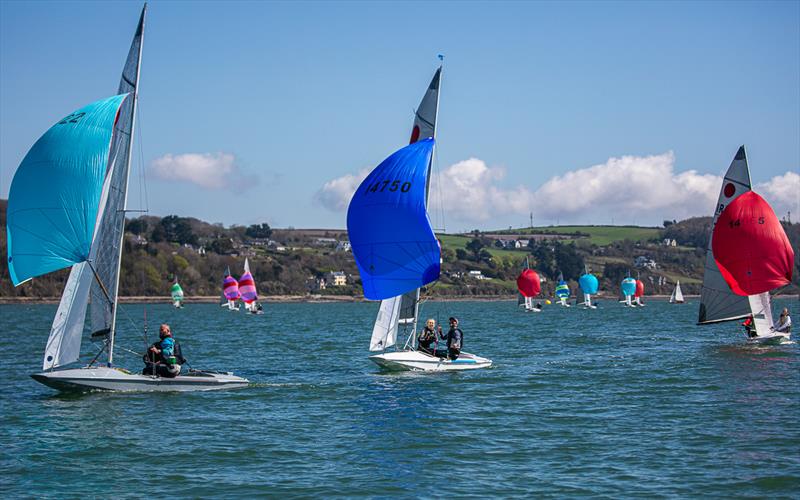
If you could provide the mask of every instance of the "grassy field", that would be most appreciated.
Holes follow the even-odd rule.
[[[569,235],[577,233],[589,234],[588,238],[581,238],[599,246],[604,246],[616,241],[620,241],[627,239],[634,241],[648,240],[659,236],[660,228],[650,227],[628,226],[548,226],[511,230],[489,231],[493,233],[508,234],[556,234]]]
[[[459,248],[466,249],[466,244],[472,240],[473,236],[462,236],[456,235],[438,234],[437,236],[440,240],[445,248],[451,249],[454,251]],[[530,253],[526,250],[521,249],[517,250],[511,250],[499,249],[489,245],[486,249],[491,253],[493,257],[510,258],[522,259]]]

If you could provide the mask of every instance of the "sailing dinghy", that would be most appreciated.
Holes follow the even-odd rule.
[[[437,280],[440,273],[441,251],[426,211],[439,96],[441,66],[436,72],[416,112],[410,144],[394,153],[371,172],[355,192],[348,208],[347,224],[352,250],[360,273],[365,297],[371,300],[381,300],[370,343],[370,351],[382,351],[369,358],[382,368],[389,370],[445,371],[483,368],[491,366],[492,361],[463,351],[455,361],[416,350],[416,331],[418,322],[421,287]],[[402,349],[386,350],[397,345],[398,330],[402,327],[409,334]]]
[[[238,312],[239,308],[237,302],[240,299],[241,295],[239,291],[239,286],[237,281],[231,274],[229,266],[223,279],[223,291],[221,307],[227,308],[230,311]]]
[[[175,282],[171,288],[171,295],[173,306],[176,308],[182,308],[182,302],[184,298],[184,293],[176,277]]]
[[[679,280],[678,280],[675,287],[672,292],[669,301],[669,303],[681,304],[684,303],[684,297],[681,289]]]
[[[786,286],[791,282],[794,263],[794,252],[781,224],[771,207],[761,196],[751,190],[750,176],[744,146],[740,146],[724,178],[712,225],[712,233],[709,242],[701,296],[698,324],[737,320],[748,317],[753,317],[755,333],[747,342],[763,344],[779,343],[788,340],[791,334],[775,332],[771,309],[770,291]]]
[[[127,191],[136,106],[146,5],[142,12],[122,75],[117,95],[91,103],[58,121],[34,144],[16,171],[10,188],[7,212],[8,268],[15,287],[33,278],[67,267],[71,269],[51,330],[44,354],[43,372],[31,375],[36,381],[59,390],[164,391],[195,391],[247,386],[248,380],[226,373],[190,370],[188,374],[171,378],[134,374],[113,365],[118,303],[119,276]],[[92,339],[103,340],[103,347],[88,366],[81,368],[64,368],[78,360],[86,315],[89,308]],[[103,366],[93,363],[107,350],[107,363]]]
[[[567,283],[564,279],[562,273],[559,272],[558,283],[555,289],[555,295],[558,300],[559,305],[566,307],[570,307],[567,301],[570,295],[570,291],[569,287]]]
[[[535,296],[539,294],[541,290],[540,279],[537,273],[529,267],[529,260],[526,256],[525,267],[517,278],[518,296],[518,306],[524,306],[525,312],[541,312],[541,307],[534,307],[532,301]]]
[[[622,302],[629,307],[636,307],[632,300],[632,298],[635,294],[637,289],[637,280],[633,279],[632,277],[628,276],[622,281],[621,286],[621,290],[625,298]]]
[[[587,269],[585,274],[579,277],[579,286],[584,294],[584,301],[579,305],[583,305],[587,309],[597,309],[596,305],[592,304],[590,297],[598,292],[599,284],[598,279],[592,274],[588,273]]]
[[[244,272],[238,282],[238,288],[240,295],[240,300],[244,303],[245,311],[252,314],[263,314],[263,310],[261,306],[258,302],[258,297],[255,282],[249,267],[249,262],[246,257],[244,265]]]
[[[644,307],[645,304],[641,301],[644,294],[644,283],[640,279],[636,279],[636,288],[634,294],[634,304],[640,307]]]

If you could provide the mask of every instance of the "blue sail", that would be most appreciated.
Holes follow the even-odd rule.
[[[425,194],[428,169],[435,140],[430,138],[410,144],[391,155],[370,173],[355,192],[349,206],[347,218],[348,232],[354,256],[360,273],[365,297],[371,300],[382,300],[400,295],[436,280],[440,273],[440,248],[426,213]]]
[[[561,279],[555,289],[555,295],[560,298],[568,298],[570,295],[570,291],[568,285],[566,281]]]
[[[589,294],[593,295],[597,293],[599,286],[598,279],[593,275],[588,273],[583,275],[579,279],[579,285],[581,289],[585,294]]]
[[[7,243],[9,272],[15,286],[32,278],[85,261],[89,257],[104,182],[107,174],[112,133],[120,106],[128,94],[122,94],[94,102],[65,117],[49,129],[33,146],[23,160],[15,174],[10,188],[7,212]]]
[[[623,280],[621,284],[621,288],[623,295],[630,296],[634,296],[636,289],[636,280],[630,277],[628,277]]]

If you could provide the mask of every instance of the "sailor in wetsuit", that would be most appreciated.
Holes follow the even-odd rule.
[[[179,375],[181,370],[181,365],[187,361],[182,355],[180,344],[172,337],[170,326],[167,324],[161,324],[159,334],[160,340],[152,344],[143,357],[145,367],[142,373],[146,375],[153,375],[168,378],[173,378]]]
[[[419,350],[429,354],[434,354],[434,350],[431,348],[431,344],[435,342],[437,336],[435,319],[428,319],[425,326],[419,335],[418,342]],[[441,326],[438,331],[441,335]]]
[[[449,359],[454,360],[458,358],[463,347],[463,332],[458,326],[458,319],[454,317],[449,318],[450,329],[444,337],[447,341],[448,355]]]

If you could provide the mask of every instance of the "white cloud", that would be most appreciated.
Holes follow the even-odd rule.
[[[361,183],[369,173],[370,169],[366,168],[361,170],[356,174],[348,174],[325,183],[321,189],[314,196],[316,202],[329,210],[337,212],[346,211],[353,194]]]
[[[790,171],[781,176],[777,176],[766,182],[758,184],[755,188],[770,204],[779,218],[782,218],[787,212],[791,211],[793,215],[793,220],[800,218],[800,174]]]
[[[452,165],[433,177],[431,185],[431,204],[435,213],[442,206],[448,220],[463,223],[487,223],[490,227],[497,220],[510,215],[525,221],[529,212],[542,223],[557,220],[576,223],[608,223],[615,215],[618,222],[635,221],[641,224],[659,224],[666,218],[679,220],[694,216],[711,215],[722,181],[720,176],[700,173],[694,170],[675,173],[675,154],[667,152],[659,155],[611,158],[604,163],[572,171],[551,178],[535,190],[522,185],[510,188],[503,187],[501,183],[505,176],[505,168],[488,166],[483,160],[471,158]],[[788,172],[755,187],[773,207],[780,218],[789,209],[800,217],[800,174]],[[369,172],[367,168],[356,174],[349,174],[327,182],[315,197],[324,207],[335,211],[345,211],[355,189]]]
[[[447,217],[470,222],[484,222],[498,215],[513,213],[528,213],[532,205],[532,194],[528,188],[521,186],[511,189],[503,189],[495,185],[505,177],[505,170],[501,167],[489,167],[482,159],[470,158],[450,166],[439,175],[434,175],[431,184],[431,205],[435,207],[442,206],[447,213]]]
[[[597,215],[629,214],[635,211],[638,221],[660,222],[661,216],[679,219],[709,213],[717,198],[721,181],[720,177],[691,170],[675,174],[674,169],[674,156],[672,152],[644,157],[630,156],[610,159],[605,163],[574,171],[551,178],[534,193],[535,213],[547,218],[558,217],[570,219],[572,215],[583,214],[593,219],[585,222],[597,222]]]
[[[208,189],[234,189],[242,191],[256,184],[257,179],[253,176],[246,175],[237,164],[235,156],[229,153],[217,152],[219,153],[204,153],[166,154],[152,161],[149,168],[159,179],[186,182]]]

